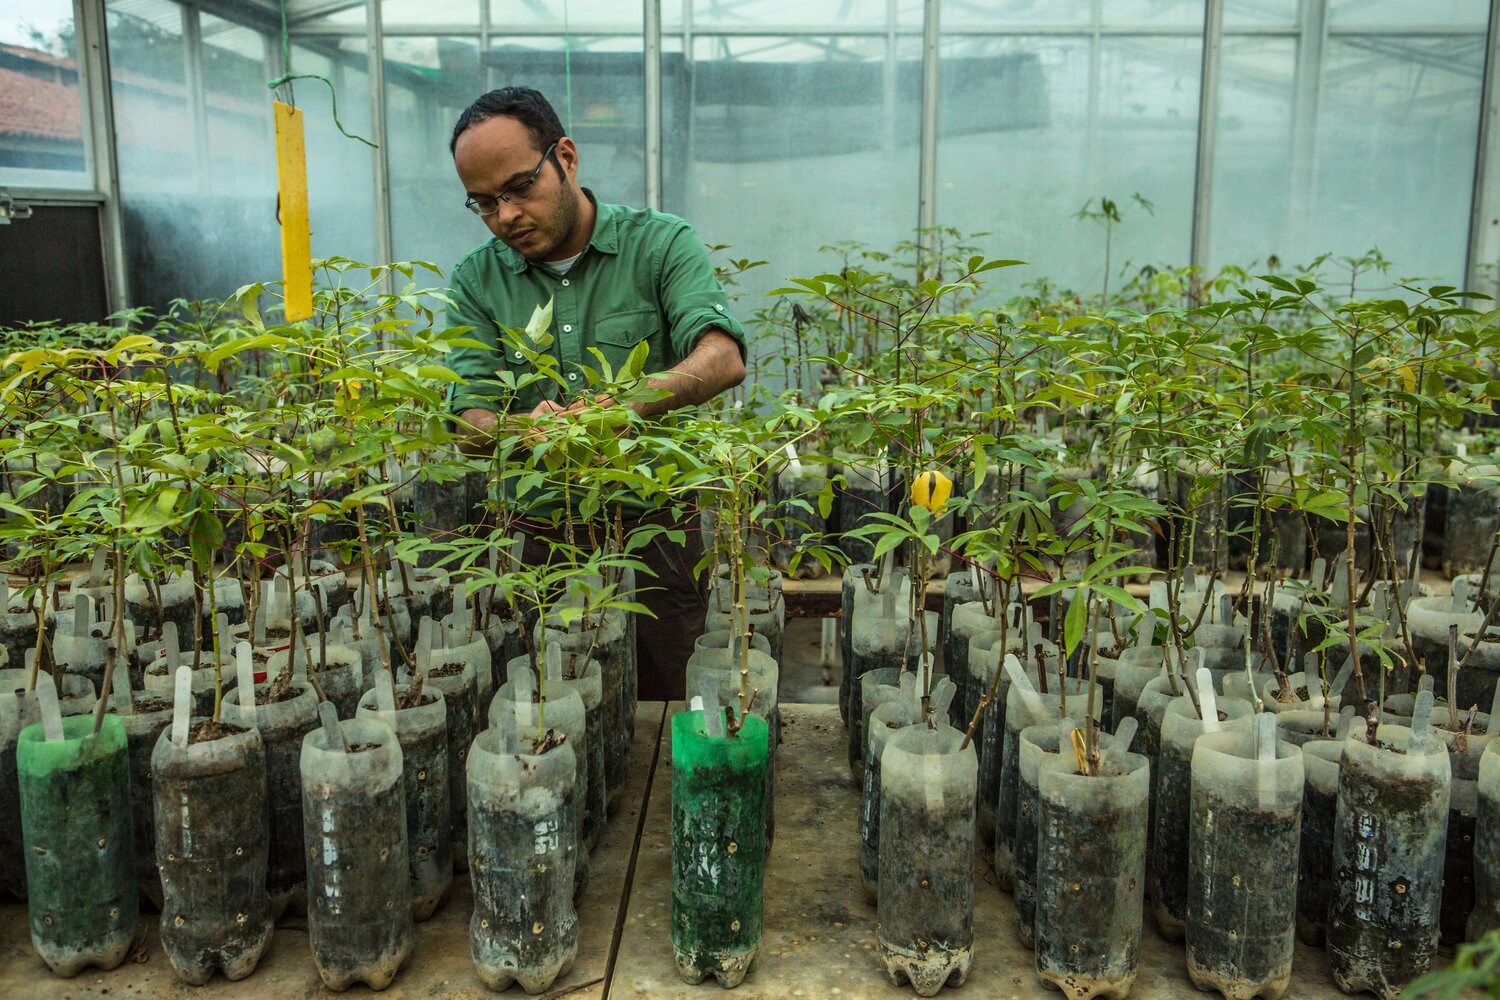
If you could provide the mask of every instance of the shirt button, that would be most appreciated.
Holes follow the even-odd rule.
[[[562,328],[563,332],[568,333],[572,332],[573,327],[569,324],[565,324]]]
[[[724,310],[723,304],[715,304],[714,307],[716,310],[722,313]]]
[[[567,286],[570,284],[569,279],[563,278],[560,283],[563,286]]]
[[[578,377],[577,372],[570,372],[567,376],[570,381],[576,381]]]
[[[515,360],[519,361],[524,360],[524,356],[521,351],[517,351],[514,356]]]

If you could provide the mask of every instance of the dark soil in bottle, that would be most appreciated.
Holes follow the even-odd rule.
[[[170,706],[147,711],[148,701],[137,701],[134,705],[136,715],[125,721],[130,769],[130,794],[137,884],[142,896],[159,909],[162,904],[162,888],[156,861],[152,756],[160,734],[171,722]]]
[[[1448,948],[1466,941],[1468,918],[1475,907],[1475,843],[1478,807],[1477,782],[1456,780],[1452,783],[1448,818],[1440,922],[1440,943]]]
[[[1109,811],[1072,808],[1069,803],[1040,796],[1035,941],[1038,971],[1074,1000],[1090,997],[1124,998],[1133,983],[1139,963],[1147,811],[1145,798]],[[1119,921],[1101,920],[1101,915],[1124,914]]]
[[[841,667],[839,697],[840,716],[847,725],[849,717],[849,696],[853,681],[852,668],[853,664],[852,629],[855,588],[866,586],[863,576],[865,572],[875,573],[877,567],[872,562],[856,562],[847,567],[841,579],[841,592],[840,615],[838,619],[838,636]]]
[[[1335,980],[1346,993],[1366,989],[1388,1000],[1399,995],[1406,984],[1428,970],[1436,951],[1439,933],[1448,808],[1448,782],[1373,774],[1367,767],[1352,767],[1348,750],[1341,769],[1334,838],[1334,892],[1330,908],[1327,946]]]
[[[428,673],[428,682],[433,689],[442,693],[446,703],[448,768],[450,799],[449,817],[452,831],[455,869],[460,872],[468,871],[466,831],[468,797],[465,782],[454,777],[466,775],[467,758],[474,738],[479,730],[477,679],[471,675],[465,680],[462,676],[464,664],[459,664],[457,671],[441,674],[435,671]]]
[[[266,890],[269,843],[265,752],[259,739],[247,741],[230,757],[208,765],[195,766],[181,753],[164,749],[170,734],[162,733],[153,759],[154,793],[157,802],[155,834],[163,893],[160,933],[162,946],[177,976],[192,985],[203,985],[218,971],[230,979],[241,979],[252,971],[272,937],[271,904]]]
[[[895,795],[885,794],[881,800],[879,876],[880,907],[877,933],[891,983],[899,987],[910,981],[920,996],[933,996],[943,987],[961,987],[969,971],[974,941],[973,915],[974,803],[966,797],[948,793],[937,810],[923,804],[916,808]]]
[[[1040,805],[1037,784],[1033,781],[1028,782],[1023,775],[1019,780],[1016,813],[1016,845],[1014,855],[1013,895],[1017,911],[1018,938],[1025,947],[1035,948],[1034,930],[1036,906],[1037,835],[1040,817]],[[1059,752],[1056,746],[1043,746],[1044,752],[1055,754]]]
[[[309,945],[325,986],[339,992],[360,981],[378,990],[389,984],[411,953],[412,939],[411,883],[408,864],[403,783],[398,780],[380,791],[361,785],[340,787],[310,780],[303,792],[303,814],[318,818],[304,830],[307,859]],[[379,744],[363,744],[367,750]]]
[[[211,741],[248,731],[243,727],[209,718],[203,718],[190,728],[188,736],[189,745],[207,741]]]
[[[1297,922],[1298,935],[1303,942],[1316,948],[1325,945],[1329,905],[1334,889],[1333,864],[1333,835],[1337,798],[1337,794],[1326,794],[1310,782],[1304,782],[1300,835]]]
[[[574,839],[576,796],[570,782],[554,809],[540,815],[516,810],[514,801],[475,801],[469,829],[474,908],[470,923],[471,954],[481,978],[491,990],[503,990],[517,980],[529,994],[543,991],[572,964],[578,945],[578,926],[572,898],[576,852],[579,848]],[[522,768],[533,766],[522,760]]]
[[[1291,863],[1299,847],[1298,809],[1287,813],[1247,807],[1243,799],[1222,797],[1213,787],[1200,786],[1190,803],[1191,827],[1187,947],[1190,976],[1200,989],[1212,988],[1231,1000],[1281,997],[1290,982],[1295,940],[1296,886]]]
[[[1183,939],[1187,911],[1191,781],[1191,748],[1164,742],[1159,749],[1155,779],[1154,835],[1152,839],[1148,879],[1152,914],[1159,932],[1169,942]]]
[[[300,770],[301,742],[306,733],[318,725],[313,717],[298,724],[261,730],[266,756],[267,801],[269,805],[271,838],[266,885],[278,918],[290,905],[295,913],[305,909],[306,866],[302,848],[303,816]]]
[[[882,667],[869,671],[854,684],[860,689],[859,712],[850,715],[848,728],[847,753],[851,773],[857,782],[862,782],[863,769],[865,765],[866,727],[875,706],[864,704],[865,677],[874,676],[872,683],[895,685],[899,683],[900,670],[892,667]]]

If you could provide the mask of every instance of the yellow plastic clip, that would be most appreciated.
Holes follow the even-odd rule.
[[[280,102],[273,102],[275,129],[286,321],[295,322],[313,316],[309,208],[302,110]]]

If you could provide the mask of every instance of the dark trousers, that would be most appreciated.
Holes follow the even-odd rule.
[[[625,522],[626,531],[643,524],[657,524],[684,531],[686,538],[680,545],[659,534],[648,545],[632,554],[647,566],[636,574],[637,592],[632,599],[647,607],[650,615],[638,615],[636,647],[638,699],[642,701],[670,701],[684,698],[686,664],[703,629],[707,607],[706,586],[692,574],[703,553],[703,542],[697,516],[675,523],[663,516],[648,515],[638,520]],[[561,539],[562,533],[554,528],[522,525],[526,540],[522,558],[529,566],[546,562],[550,551],[545,538]]]

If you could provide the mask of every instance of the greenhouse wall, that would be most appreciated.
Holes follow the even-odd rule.
[[[655,206],[686,217],[722,256],[769,262],[741,279],[747,303],[791,276],[836,267],[840,257],[821,248],[855,242],[887,251],[924,224],[953,228],[984,252],[1029,261],[991,289],[1005,295],[1038,280],[1091,295],[1146,268],[1303,265],[1323,254],[1354,257],[1378,250],[1394,274],[1448,282],[1495,281],[1494,183],[1485,194],[1483,120],[1493,0],[993,0],[979,4],[912,0],[650,0],[642,4],[581,0],[288,0],[284,12],[273,0],[103,0],[127,303],[162,309],[175,297],[218,297],[280,271],[269,81],[283,72],[314,74],[276,92],[305,110],[314,255],[429,260],[445,268],[488,235],[468,212],[446,148],[454,118],[481,91],[522,82],[548,94],[581,148],[581,179],[604,200]],[[0,71],[72,109],[79,77],[71,0],[27,0],[41,15],[6,28]],[[0,121],[0,187],[75,183],[95,160],[80,121],[75,140]],[[932,173],[932,204],[922,204],[924,169]],[[658,184],[646,153],[660,149]],[[1106,227],[1104,198],[1120,215]],[[377,150],[348,135],[385,140]],[[924,114],[936,120],[924,147]]]

